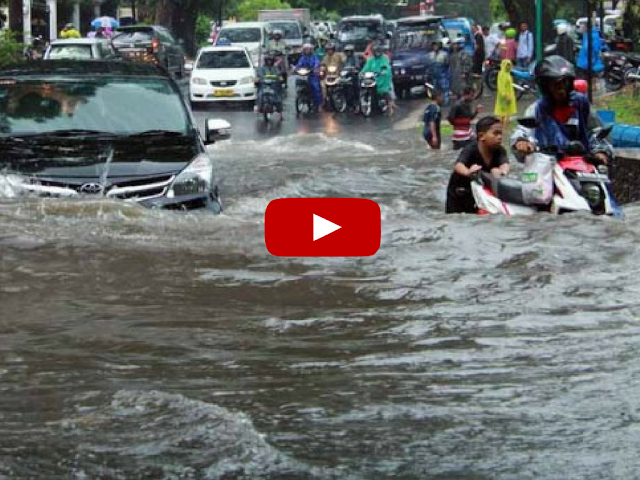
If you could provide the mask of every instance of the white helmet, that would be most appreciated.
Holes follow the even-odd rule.
[[[564,23],[559,23],[556,28],[557,34],[559,35],[566,34],[568,31],[568,24],[563,22]]]
[[[450,39],[448,37],[444,37],[440,42],[441,43],[443,48],[446,49],[448,48],[450,43]]]

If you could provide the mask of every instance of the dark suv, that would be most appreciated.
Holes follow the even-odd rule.
[[[215,212],[221,211],[221,203],[213,178],[213,165],[204,145],[229,136],[231,126],[223,120],[207,119],[203,141],[177,84],[164,70],[156,66],[133,62],[111,61],[47,60],[16,64],[0,71],[0,169],[11,190],[10,196],[35,195],[39,196],[105,198],[126,200],[150,207],[177,209],[205,208]]]
[[[181,44],[177,42],[166,28],[158,26],[137,25],[117,28],[112,41],[113,46],[121,56],[127,59],[136,60],[149,63],[154,63],[161,66],[178,78],[182,78],[184,74],[185,53]]]

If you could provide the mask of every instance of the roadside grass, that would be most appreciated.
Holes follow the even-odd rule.
[[[640,98],[634,96],[633,88],[628,88],[614,94],[604,96],[595,101],[597,109],[615,110],[616,114],[616,122],[625,124],[636,125],[640,125]]]

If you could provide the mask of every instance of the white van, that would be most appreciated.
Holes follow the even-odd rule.
[[[222,27],[217,37],[216,46],[229,46],[229,45],[245,47],[251,57],[254,66],[260,66],[263,52],[266,48],[269,40],[269,25],[265,22],[240,22],[229,24]]]

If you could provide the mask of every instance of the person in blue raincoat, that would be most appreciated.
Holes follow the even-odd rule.
[[[555,55],[544,58],[535,68],[535,77],[542,97],[528,108],[524,116],[536,118],[538,124],[533,130],[520,125],[511,137],[511,144],[518,158],[522,159],[524,155],[533,153],[535,145],[542,146],[565,146],[572,141],[580,141],[585,149],[606,164],[613,158],[613,149],[606,140],[598,138],[594,130],[600,123],[592,113],[589,101],[584,95],[574,90],[575,70],[572,64],[562,57]]]
[[[320,82],[320,61],[314,53],[314,46],[308,43],[303,46],[302,53],[295,67],[296,69],[301,68],[305,68],[310,70],[309,80],[312,92],[315,108],[318,109],[322,103],[322,96]]]
[[[603,43],[599,32],[596,28],[592,28],[591,32],[592,52],[592,71],[594,74],[598,74],[604,71],[604,65],[601,59],[601,54],[603,47]],[[586,32],[586,28],[585,26],[582,37],[582,46],[577,61],[576,65],[582,77],[586,78],[588,67],[588,36]]]
[[[432,80],[434,84],[434,88],[441,91],[443,96],[443,103],[446,107],[449,103],[450,80],[449,65],[449,56],[446,50],[443,49],[443,42],[432,42],[432,49],[428,54],[427,59]]]

